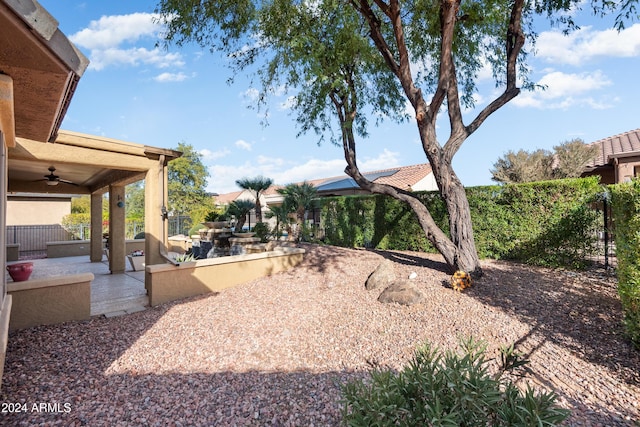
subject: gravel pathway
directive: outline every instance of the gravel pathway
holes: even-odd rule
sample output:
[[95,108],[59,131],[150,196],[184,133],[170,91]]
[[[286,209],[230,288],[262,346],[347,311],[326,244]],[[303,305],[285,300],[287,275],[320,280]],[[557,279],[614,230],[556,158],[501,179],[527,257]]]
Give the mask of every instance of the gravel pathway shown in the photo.
[[[533,375],[528,378],[538,389],[553,389],[559,396],[559,402],[573,411],[567,426],[634,426],[640,417],[640,354],[624,340],[621,328],[621,311],[614,280],[600,272],[578,273],[488,261],[484,264],[485,276],[464,293],[456,293],[442,284],[449,278],[439,256],[412,253],[378,252],[306,245],[305,261],[292,271],[257,280],[220,293],[167,304],[138,313],[110,319],[103,318],[21,331],[10,335],[2,392],[5,413],[0,414],[0,425],[127,426],[135,425],[218,426],[332,426],[340,423],[340,383],[363,376],[374,366],[401,367],[409,360],[416,346],[428,340],[442,348],[456,348],[460,337],[473,336],[487,341],[492,355],[501,346],[517,341],[517,348],[529,356]],[[394,260],[398,278],[417,272],[416,281],[428,297],[426,303],[410,307],[377,303],[378,291],[365,291],[364,281],[384,257]]]

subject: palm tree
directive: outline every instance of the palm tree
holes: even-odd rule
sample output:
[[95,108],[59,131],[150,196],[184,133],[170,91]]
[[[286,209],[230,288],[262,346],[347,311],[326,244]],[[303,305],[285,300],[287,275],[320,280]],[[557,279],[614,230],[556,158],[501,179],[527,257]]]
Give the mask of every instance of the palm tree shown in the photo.
[[297,222],[296,232],[294,236],[295,240],[299,240],[301,231],[304,223],[305,223],[307,211],[312,207],[312,202],[317,196],[317,190],[313,185],[305,181],[301,184],[290,184],[283,188],[277,191],[284,196],[283,205],[288,212],[296,212],[296,224]]
[[277,206],[270,206],[269,211],[265,213],[266,218],[270,219],[271,218],[276,218],[276,228],[275,228],[278,239],[280,236],[280,223],[288,223],[288,214],[289,212],[284,204]]
[[262,176],[260,176],[253,178],[243,178],[236,181],[236,184],[243,189],[253,191],[256,199],[255,209],[256,217],[256,222],[262,222],[262,211],[261,207],[260,194],[267,189],[273,184],[273,180]]
[[244,225],[246,221],[246,216],[256,205],[255,203],[249,200],[237,200],[230,203],[227,210],[227,213],[236,217],[237,221],[235,227],[235,231],[241,232]]

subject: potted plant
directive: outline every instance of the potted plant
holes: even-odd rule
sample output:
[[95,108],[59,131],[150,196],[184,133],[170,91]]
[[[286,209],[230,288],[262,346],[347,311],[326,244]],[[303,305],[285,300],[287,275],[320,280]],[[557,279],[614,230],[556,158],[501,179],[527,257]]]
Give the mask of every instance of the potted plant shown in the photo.
[[212,229],[218,229],[225,228],[229,226],[229,217],[226,212],[212,211],[206,215],[204,225]]

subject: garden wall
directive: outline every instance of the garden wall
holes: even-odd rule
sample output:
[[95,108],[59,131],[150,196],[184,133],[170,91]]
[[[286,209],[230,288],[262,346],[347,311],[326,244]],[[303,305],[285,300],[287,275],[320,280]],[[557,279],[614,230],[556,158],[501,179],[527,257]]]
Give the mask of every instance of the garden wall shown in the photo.
[[[538,265],[580,267],[588,263],[587,258],[597,252],[597,231],[603,227],[601,214],[595,207],[604,190],[596,177],[499,186],[468,187],[467,194],[471,211],[475,241],[479,255],[484,258],[511,259]],[[322,223],[327,243],[346,247],[360,246],[382,249],[436,252],[426,238],[412,211],[407,205],[386,196],[376,195],[328,198],[322,200]],[[438,192],[418,193],[423,202],[429,209],[437,224],[447,233],[449,228],[445,206]]]
[[224,289],[262,277],[290,269],[302,262],[305,249],[279,247],[272,251],[250,254],[198,260],[193,262],[186,262],[179,265],[163,264],[145,266],[145,284],[151,307],[167,302],[203,294],[220,291]]

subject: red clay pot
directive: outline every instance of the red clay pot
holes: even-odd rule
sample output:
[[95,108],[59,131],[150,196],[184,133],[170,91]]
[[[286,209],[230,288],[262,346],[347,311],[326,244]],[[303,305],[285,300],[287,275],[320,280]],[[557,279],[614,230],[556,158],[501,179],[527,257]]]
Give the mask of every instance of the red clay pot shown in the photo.
[[29,278],[33,270],[33,262],[25,262],[23,263],[18,263],[6,266],[6,268],[14,282],[25,281]]

